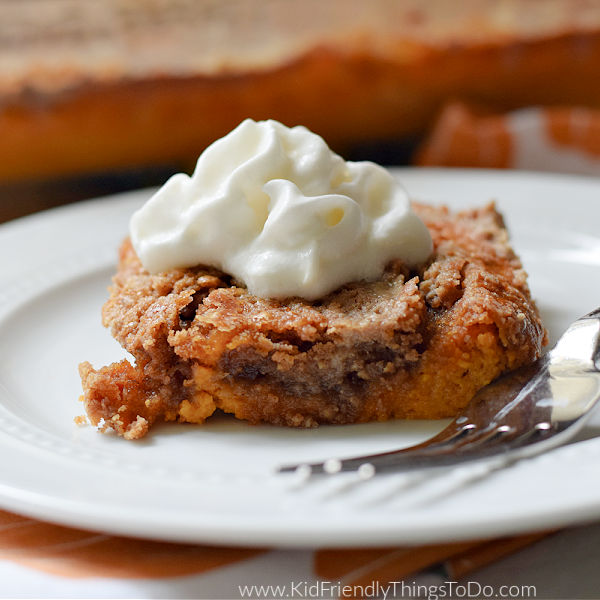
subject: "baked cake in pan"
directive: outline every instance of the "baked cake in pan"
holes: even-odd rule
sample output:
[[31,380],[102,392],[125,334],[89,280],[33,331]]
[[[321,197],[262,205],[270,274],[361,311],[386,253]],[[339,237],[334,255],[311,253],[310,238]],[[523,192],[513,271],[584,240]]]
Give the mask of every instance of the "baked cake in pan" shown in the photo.
[[535,105],[600,106],[600,3],[580,0],[427,0],[305,0],[293,3],[287,0],[105,0],[96,3],[77,0],[2,0],[0,4],[0,181],[100,172],[154,165],[186,167],[196,159],[198,151],[246,118],[274,118],[289,125],[301,123],[320,133],[343,155],[358,146],[421,135],[447,100],[458,98],[502,110]]

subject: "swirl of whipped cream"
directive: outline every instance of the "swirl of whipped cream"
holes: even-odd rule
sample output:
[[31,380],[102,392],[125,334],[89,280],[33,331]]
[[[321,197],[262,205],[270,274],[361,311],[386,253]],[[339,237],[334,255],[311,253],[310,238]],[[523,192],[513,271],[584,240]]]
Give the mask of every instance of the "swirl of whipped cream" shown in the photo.
[[250,292],[261,297],[280,298],[298,296],[310,300],[319,298],[348,282],[378,279],[391,259],[401,259],[411,268],[423,263],[432,252],[432,240],[423,222],[412,212],[408,196],[387,170],[371,162],[347,162],[329,149],[323,139],[302,126],[289,128],[273,120],[257,122],[247,119],[227,135],[215,142],[202,153],[192,176],[176,174],[131,218],[130,233],[133,245],[144,267],[151,273],[200,265],[210,265],[227,272],[246,285]]

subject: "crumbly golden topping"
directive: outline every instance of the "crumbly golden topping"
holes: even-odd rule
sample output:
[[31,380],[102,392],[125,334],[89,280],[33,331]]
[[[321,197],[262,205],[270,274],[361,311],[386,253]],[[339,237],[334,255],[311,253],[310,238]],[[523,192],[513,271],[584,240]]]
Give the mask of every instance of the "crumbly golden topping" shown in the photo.
[[[219,405],[219,395],[226,385],[245,392],[250,387],[283,398],[289,415],[280,419],[271,413],[241,411],[246,419],[307,425],[317,421],[350,422],[361,417],[361,406],[372,390],[388,382],[400,383],[416,377],[432,344],[448,355],[439,357],[440,365],[458,347],[469,360],[477,352],[493,348],[494,375],[537,358],[546,336],[528,289],[522,265],[508,244],[508,237],[501,218],[492,205],[452,215],[447,209],[415,205],[415,209],[426,223],[434,240],[434,254],[419,272],[409,272],[398,260],[389,264],[381,281],[348,284],[316,302],[296,298],[280,301],[255,297],[222,272],[202,267],[149,275],[143,268],[128,239],[121,245],[119,269],[103,312],[103,322],[122,345],[137,359],[135,368],[125,361],[95,372],[88,363],[81,366],[86,405],[91,422],[113,428],[127,437],[141,437],[156,418],[185,418],[181,406],[189,415],[195,396],[208,393],[208,405],[203,395],[201,414],[206,416]],[[300,406],[309,397],[311,416],[290,412],[293,404]],[[386,416],[384,402],[377,400],[377,419]],[[325,411],[315,408],[320,403],[335,402],[334,409]],[[210,389],[198,390],[199,373]]]

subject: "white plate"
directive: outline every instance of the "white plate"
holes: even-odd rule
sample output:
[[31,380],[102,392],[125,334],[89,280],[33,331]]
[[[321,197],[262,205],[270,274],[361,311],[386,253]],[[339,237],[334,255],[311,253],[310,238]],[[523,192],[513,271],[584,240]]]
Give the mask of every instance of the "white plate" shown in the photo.
[[[473,467],[438,473],[382,476],[361,484],[346,476],[294,487],[290,478],[273,474],[276,464],[391,449],[423,439],[442,427],[440,422],[401,422],[295,430],[266,426],[254,427],[223,417],[202,426],[160,425],[143,441],[131,442],[74,425],[73,418],[82,413],[77,364],[86,359],[99,366],[123,357],[123,351],[100,324],[100,310],[114,266],[117,246],[126,232],[129,214],[150,195],[147,190],[58,209],[0,226],[0,506],[43,519],[94,529],[154,538],[230,544],[300,546],[417,543],[503,534],[561,525],[600,517],[600,443],[600,418],[591,421],[583,435],[586,440],[482,477]],[[516,248],[529,271],[531,286],[554,340],[570,321],[600,304],[600,180],[512,172],[424,170],[397,171],[412,196],[457,207],[481,205],[494,197],[506,218]]]

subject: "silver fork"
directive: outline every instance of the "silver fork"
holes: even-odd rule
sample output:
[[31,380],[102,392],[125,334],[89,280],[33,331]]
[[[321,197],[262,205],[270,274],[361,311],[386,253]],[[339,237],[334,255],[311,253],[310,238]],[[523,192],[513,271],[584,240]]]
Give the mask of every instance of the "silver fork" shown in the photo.
[[473,399],[461,415],[437,435],[420,444],[394,451],[342,459],[332,458],[319,463],[286,465],[279,468],[279,472],[299,472],[305,475],[326,473],[331,474],[343,471],[355,471],[366,480],[376,473],[447,466],[479,459],[501,456],[510,461],[538,454],[566,442],[579,431],[600,397],[600,307],[575,321],[562,336],[552,350],[532,364],[505,375],[481,390]]

